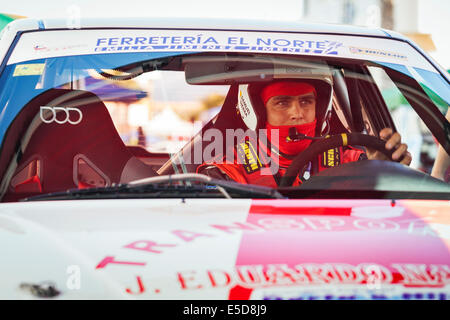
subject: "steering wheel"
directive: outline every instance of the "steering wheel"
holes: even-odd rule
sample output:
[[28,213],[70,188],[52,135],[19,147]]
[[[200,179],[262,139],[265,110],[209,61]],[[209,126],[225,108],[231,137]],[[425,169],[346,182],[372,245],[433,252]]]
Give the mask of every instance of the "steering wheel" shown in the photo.
[[319,140],[314,143],[304,151],[299,154],[292,160],[291,164],[286,171],[280,182],[280,187],[287,187],[292,185],[299,173],[307,163],[313,159],[320,153],[333,148],[349,145],[356,145],[368,147],[381,152],[393,162],[392,155],[395,149],[387,150],[385,147],[386,141],[371,135],[356,133],[351,133],[343,134],[333,135],[333,136]]

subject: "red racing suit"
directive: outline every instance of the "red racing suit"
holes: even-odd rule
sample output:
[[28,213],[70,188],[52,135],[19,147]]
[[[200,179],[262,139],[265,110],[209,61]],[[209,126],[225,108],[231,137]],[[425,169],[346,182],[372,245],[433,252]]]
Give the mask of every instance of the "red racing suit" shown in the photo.
[[[220,161],[213,161],[208,163],[204,163],[197,168],[197,173],[205,174],[214,178],[230,180],[240,183],[260,185],[277,188],[281,179],[295,156],[282,155],[275,150],[260,143],[257,144],[249,139],[245,141],[237,144],[234,149],[234,162],[226,162],[225,157],[220,157]],[[345,163],[367,159],[367,157],[364,150],[350,146],[346,146],[328,150],[321,154],[319,154],[315,160],[310,162],[305,170],[306,174],[301,177],[297,177],[293,184],[295,186],[301,184],[305,176],[312,175],[331,167],[337,166],[342,163]],[[262,167],[270,168],[271,161],[276,161],[278,172],[275,174],[267,174],[267,170],[263,175]],[[280,156],[274,157],[270,156],[273,152],[277,152]],[[238,159],[242,160],[240,162],[236,161]],[[255,148],[259,145],[260,149]]]

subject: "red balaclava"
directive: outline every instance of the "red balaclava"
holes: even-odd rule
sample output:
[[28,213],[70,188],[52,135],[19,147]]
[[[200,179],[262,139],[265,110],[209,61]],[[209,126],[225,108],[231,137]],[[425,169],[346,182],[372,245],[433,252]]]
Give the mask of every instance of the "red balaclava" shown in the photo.
[[[279,143],[272,141],[271,142],[278,147],[281,152],[290,155],[295,155],[303,151],[311,144],[312,140],[308,139],[303,139],[296,141],[285,141],[289,135],[289,128],[294,127],[296,128],[298,133],[313,137],[315,135],[316,119],[313,122],[300,125],[291,125],[273,126],[266,122],[266,126],[268,137],[271,137],[271,130],[278,129],[279,131]],[[264,106],[271,97],[282,95],[295,96],[306,94],[312,92],[317,96],[315,88],[311,85],[307,83],[287,80],[288,81],[275,81],[263,88],[260,95],[264,104]]]

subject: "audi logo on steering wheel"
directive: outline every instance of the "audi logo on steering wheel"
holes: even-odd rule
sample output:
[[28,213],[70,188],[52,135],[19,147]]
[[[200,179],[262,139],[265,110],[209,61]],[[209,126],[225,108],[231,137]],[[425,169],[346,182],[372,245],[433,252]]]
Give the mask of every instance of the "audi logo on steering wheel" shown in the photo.
[[[77,108],[70,107],[64,108],[66,107],[58,107],[40,106],[40,116],[41,120],[45,123],[50,123],[54,122],[58,124],[64,124],[68,123],[73,125],[77,125],[82,121],[83,115],[81,111]],[[65,116],[58,118],[59,114],[65,115]]]

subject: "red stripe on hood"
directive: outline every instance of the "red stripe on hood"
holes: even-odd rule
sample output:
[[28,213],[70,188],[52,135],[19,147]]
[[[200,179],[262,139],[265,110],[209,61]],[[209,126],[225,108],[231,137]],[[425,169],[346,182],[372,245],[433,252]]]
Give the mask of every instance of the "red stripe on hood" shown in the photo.
[[[431,264],[450,265],[450,256],[448,248],[439,236],[428,235],[425,229],[413,229],[421,222],[420,228],[427,226],[422,215],[415,213],[413,204],[409,201],[407,206],[402,206],[400,201],[392,207],[391,200],[253,200],[247,218],[247,222],[261,228],[257,231],[243,231],[236,262],[236,268],[243,266],[264,266],[282,264],[292,268],[300,264],[346,264],[353,266],[365,263],[378,264],[391,270],[393,284],[403,280],[398,271],[392,268],[391,264]],[[230,290],[229,299],[249,299],[255,285],[245,287],[237,285]],[[381,214],[401,212],[398,216],[393,215],[385,218],[366,218],[364,214],[377,214],[378,210]],[[429,202],[430,207],[437,202]]]

